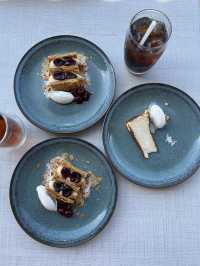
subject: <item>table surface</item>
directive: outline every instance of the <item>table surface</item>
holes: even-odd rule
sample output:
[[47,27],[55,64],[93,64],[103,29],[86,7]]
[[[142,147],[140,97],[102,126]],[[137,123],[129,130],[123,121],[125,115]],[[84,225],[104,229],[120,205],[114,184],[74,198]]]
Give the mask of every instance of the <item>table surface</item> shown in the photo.
[[[200,266],[200,228],[199,224],[200,214],[200,171],[183,184],[169,189],[161,190],[147,189],[133,184],[117,174],[119,189],[118,201],[115,212],[109,224],[96,238],[79,247],[66,249],[58,249],[45,246],[29,238],[18,225],[15,220],[10,208],[8,195],[10,179],[15,166],[25,151],[35,144],[53,136],[31,125],[21,114],[15,102],[13,91],[13,77],[17,64],[24,53],[35,43],[47,37],[62,34],[70,34],[82,36],[94,42],[102,48],[110,58],[116,71],[117,79],[117,86],[116,97],[134,85],[152,81],[168,83],[176,86],[188,93],[200,104],[200,81],[199,66],[200,62],[199,43],[200,39],[199,6],[198,0],[142,0],[138,1],[128,0],[82,0],[22,1],[0,0],[0,23],[1,27],[0,40],[0,50],[2,54],[0,58],[1,70],[0,74],[1,82],[0,111],[17,114],[22,118],[28,129],[28,140],[25,146],[16,151],[0,150],[0,176],[1,180],[0,191],[0,265],[9,266],[21,265],[44,266],[76,265],[87,266],[91,265],[100,266],[114,265],[127,266]],[[138,78],[128,74],[123,61],[123,50],[124,36],[130,19],[138,11],[145,8],[154,8],[162,10],[168,14],[173,23],[173,33],[166,52],[156,66],[145,76]],[[91,142],[103,150],[101,137],[102,121],[90,129],[74,135]]]

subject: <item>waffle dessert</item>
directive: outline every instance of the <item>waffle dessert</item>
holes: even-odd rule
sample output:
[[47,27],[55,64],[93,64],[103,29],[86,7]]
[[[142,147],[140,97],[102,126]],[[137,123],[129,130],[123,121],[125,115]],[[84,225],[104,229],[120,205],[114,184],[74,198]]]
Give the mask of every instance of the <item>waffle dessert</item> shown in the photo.
[[49,162],[47,169],[43,177],[43,183],[49,196],[57,202],[57,211],[62,215],[70,218],[73,214],[73,209],[77,206],[83,206],[85,201],[87,197],[89,197],[91,187],[92,188],[99,184],[102,178],[96,176],[90,172],[84,171],[75,166],[67,159],[66,155],[62,155],[54,158]]
[[48,69],[46,74],[47,78],[53,73],[58,71],[71,72],[82,74],[84,74],[85,73],[87,69],[86,58],[84,55],[76,53],[77,52],[73,52],[71,53],[67,53],[60,55],[52,55],[48,56]]
[[83,55],[79,53],[75,52],[70,52],[72,53],[68,53],[53,55],[49,55],[43,63],[42,68],[42,77],[44,81],[44,93],[46,97],[49,93],[53,91],[62,91],[71,93],[73,96],[73,101],[80,104],[81,103],[89,100],[90,96],[90,92],[86,90],[88,84],[87,73],[87,58]]
[[87,84],[86,79],[82,76],[78,74],[73,72],[69,72],[57,71],[50,75],[50,76],[46,84],[46,86],[52,89],[53,90],[71,91],[72,90],[75,88],[85,88]]
[[127,121],[126,124],[127,128],[129,132],[133,137],[143,153],[143,154],[145,158],[149,158],[149,154],[155,152],[157,152],[157,148],[153,138],[150,131],[150,120],[148,111],[145,111],[145,112]]

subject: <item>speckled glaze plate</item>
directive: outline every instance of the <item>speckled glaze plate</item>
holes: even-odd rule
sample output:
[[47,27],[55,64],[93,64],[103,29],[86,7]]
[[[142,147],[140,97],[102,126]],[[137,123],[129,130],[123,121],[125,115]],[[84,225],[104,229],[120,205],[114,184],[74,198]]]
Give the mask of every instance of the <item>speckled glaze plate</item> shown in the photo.
[[[104,155],[94,146],[82,140],[74,138],[55,138],[40,143],[29,150],[23,157],[18,164],[13,174],[10,186],[10,201],[13,213],[18,223],[29,236],[40,242],[51,246],[62,247],[66,247],[78,245],[92,238],[104,228],[110,219],[114,211],[117,197],[117,187],[116,180],[111,168]],[[83,169],[92,171],[97,175],[103,177],[98,189],[93,189],[90,196],[86,201],[84,206],[76,210],[75,215],[71,218],[66,218],[55,212],[48,211],[41,206],[37,196],[36,187],[41,183],[43,174],[46,168],[47,162],[52,158],[65,152],[74,155],[74,164]]]
[[[22,58],[18,66],[15,74],[14,85],[15,97],[18,105],[23,114],[35,125],[47,131],[55,133],[67,133],[78,132],[91,126],[99,120],[105,113],[109,107],[114,96],[115,88],[115,75],[113,67],[109,59],[101,49],[91,42],[85,39],[79,37],[67,35],[57,36],[46,39],[38,43],[29,50]],[[66,105],[61,105],[47,99],[44,95],[42,89],[43,81],[40,75],[42,63],[47,56],[51,54],[61,53],[75,51],[83,54],[88,57],[88,77],[90,81],[88,89],[93,95],[91,96],[89,101],[81,104],[74,103]]]
[[[189,177],[196,171],[200,164],[200,111],[199,107],[192,98],[182,91],[174,87],[168,85],[155,83],[157,84],[146,84],[135,87],[127,91],[118,98],[112,106],[105,120],[103,134],[103,141],[106,152],[113,164],[121,174],[137,184],[153,188],[168,187],[180,183]],[[145,159],[136,143],[130,135],[125,126],[125,121],[144,111],[150,103],[156,103],[162,107],[164,112],[171,117],[166,127],[157,131],[154,137],[156,143],[158,147],[159,151],[150,155],[150,159]],[[171,136],[173,141],[176,141],[174,147],[166,140],[168,133],[168,141]]]

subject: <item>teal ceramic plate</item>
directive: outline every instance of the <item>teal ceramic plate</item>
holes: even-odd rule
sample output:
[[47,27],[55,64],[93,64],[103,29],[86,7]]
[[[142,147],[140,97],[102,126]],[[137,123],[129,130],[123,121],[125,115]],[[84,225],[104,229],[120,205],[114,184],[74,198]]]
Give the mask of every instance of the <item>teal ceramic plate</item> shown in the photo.
[[[117,186],[115,177],[104,155],[95,147],[87,142],[73,138],[57,138],[45,141],[31,148],[23,157],[18,164],[13,174],[10,186],[10,201],[13,212],[17,221],[27,234],[38,241],[51,246],[61,247],[65,247],[78,245],[92,238],[104,228],[110,219],[115,208],[117,193]],[[66,218],[55,212],[50,212],[42,207],[37,197],[36,188],[41,183],[43,174],[46,168],[47,162],[56,155],[61,154],[67,152],[73,155],[75,159],[73,163],[82,169],[89,170],[102,177],[102,181],[97,189],[93,189],[90,196],[86,201],[84,206],[76,210],[76,214],[71,218]]]
[[[90,41],[76,36],[67,36],[57,36],[46,39],[33,46],[24,56],[21,60],[18,66],[15,74],[14,85],[15,97],[18,105],[23,114],[35,125],[47,131],[55,133],[68,133],[77,132],[91,126],[99,120],[105,113],[109,107],[114,96],[115,86],[115,76],[113,68],[108,58],[102,50]],[[43,81],[40,75],[42,63],[47,56],[51,54],[62,53],[72,51],[80,52],[88,57],[88,75],[90,82],[88,89],[93,95],[91,96],[89,101],[81,104],[74,103],[66,105],[61,105],[49,100],[44,96],[42,91]]]
[[[105,120],[103,135],[104,147],[110,159],[119,172],[130,180],[141,185],[155,188],[171,186],[181,182],[192,175],[196,171],[200,164],[200,109],[193,99],[182,91],[174,87],[163,84],[145,84],[130,89],[120,96],[112,106]],[[129,134],[125,126],[125,121],[144,111],[150,103],[156,103],[162,107],[165,113],[171,117],[166,127],[157,131],[154,137],[156,143],[159,149],[159,152],[151,154],[149,159],[144,159],[143,155],[133,139]],[[177,141],[173,147],[169,142],[165,142],[168,134],[168,141],[172,136],[172,141]]]

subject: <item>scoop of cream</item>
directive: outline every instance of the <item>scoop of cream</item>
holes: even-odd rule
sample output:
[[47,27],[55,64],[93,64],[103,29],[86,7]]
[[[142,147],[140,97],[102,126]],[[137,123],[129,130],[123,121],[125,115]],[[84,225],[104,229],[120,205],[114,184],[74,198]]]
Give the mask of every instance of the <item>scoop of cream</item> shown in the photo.
[[68,104],[72,102],[73,102],[74,98],[73,94],[69,93],[71,92],[59,91],[51,91],[44,94],[50,99],[57,103],[62,104]]
[[38,197],[40,201],[44,208],[45,208],[50,211],[57,211],[57,205],[56,201],[53,200],[48,194],[45,187],[42,185],[38,185],[40,186],[37,186],[36,190],[38,194]]
[[151,104],[148,109],[148,110],[150,117],[151,120],[154,126],[159,129],[159,128],[163,128],[166,124],[167,121],[166,116],[164,112],[160,106],[156,104]]

